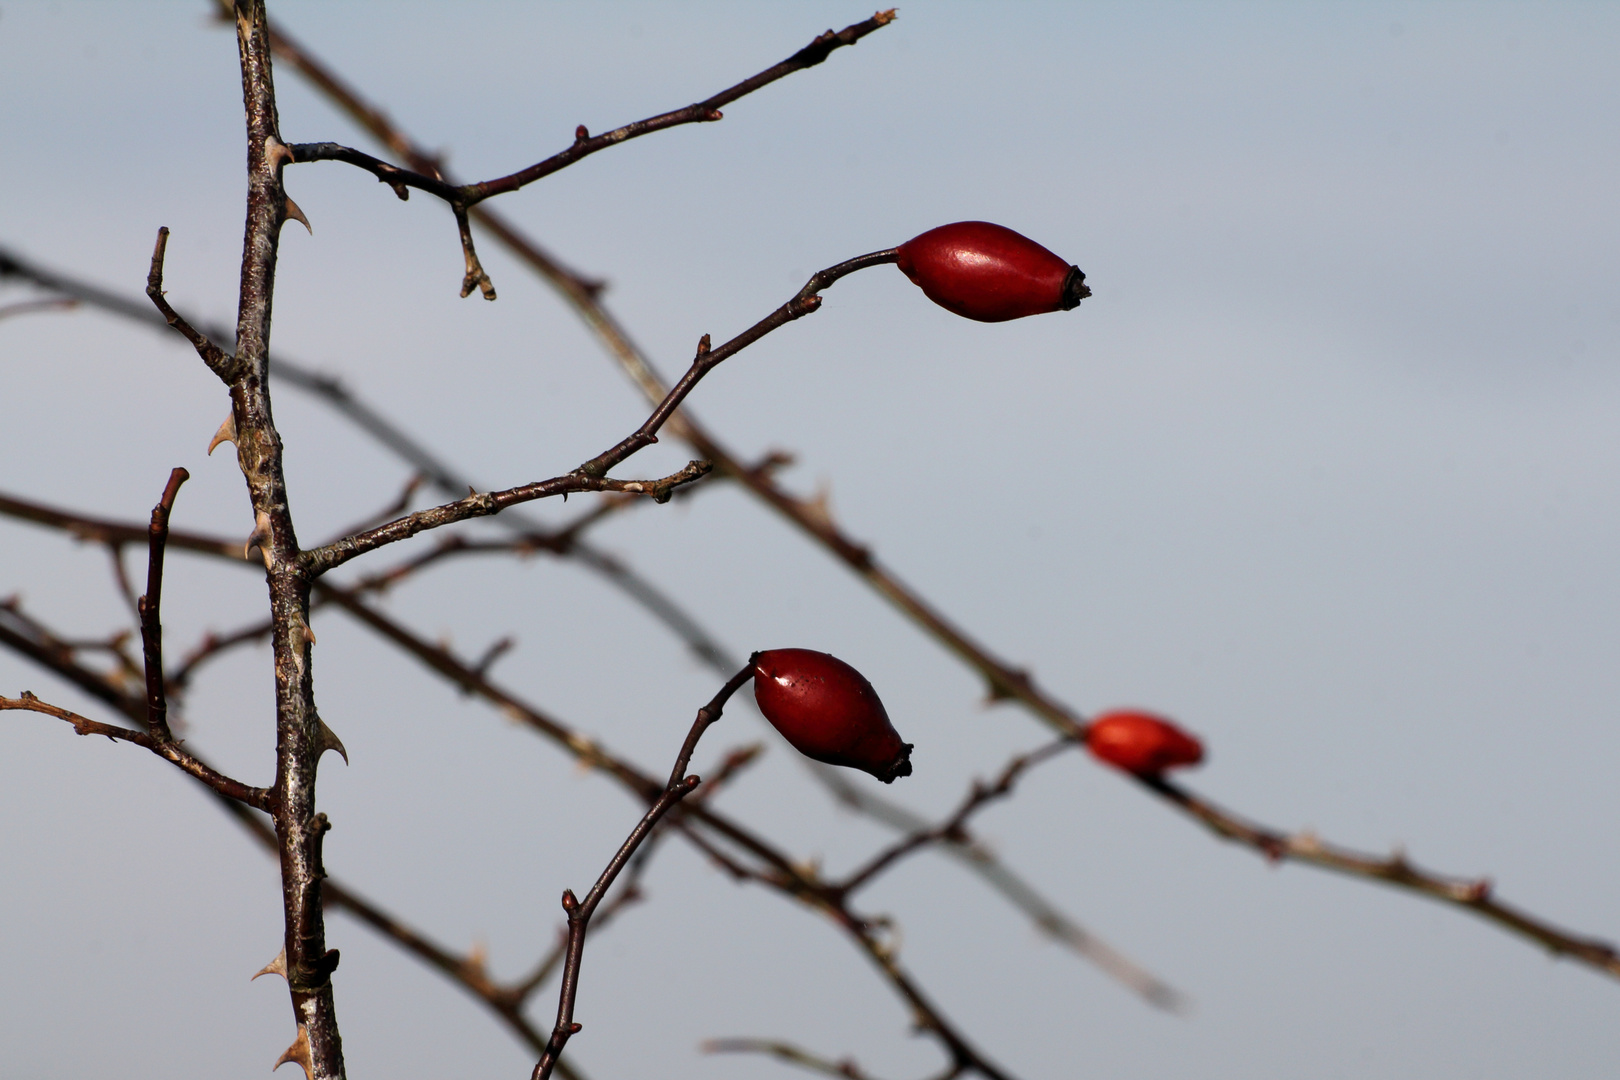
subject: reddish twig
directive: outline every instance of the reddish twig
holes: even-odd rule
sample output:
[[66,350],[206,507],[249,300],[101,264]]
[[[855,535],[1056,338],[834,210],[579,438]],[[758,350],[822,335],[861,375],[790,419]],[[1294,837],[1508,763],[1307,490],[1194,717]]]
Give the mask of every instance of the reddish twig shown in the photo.
[[[400,199],[408,198],[408,188],[416,188],[440,198],[450,206],[456,220],[466,266],[461,292],[464,298],[476,287],[488,301],[496,298],[495,291],[477,256],[469,216],[475,206],[493,196],[515,191],[599,151],[650,133],[686,124],[719,121],[724,106],[791,73],[820,64],[837,48],[848,46],[892,21],[896,14],[890,9],[838,32],[828,31],[791,57],[699,103],[628,124],[592,138],[583,124],[576,129],[574,141],[568,148],[517,172],[489,181],[458,185],[446,180],[437,160],[416,156],[420,171],[404,169],[355,149],[331,142],[295,144],[289,148],[297,162],[338,161],[366,170],[391,187]],[[330,80],[322,87],[335,96],[344,90],[336,80]],[[380,120],[351,107],[350,112],[364,122]]]

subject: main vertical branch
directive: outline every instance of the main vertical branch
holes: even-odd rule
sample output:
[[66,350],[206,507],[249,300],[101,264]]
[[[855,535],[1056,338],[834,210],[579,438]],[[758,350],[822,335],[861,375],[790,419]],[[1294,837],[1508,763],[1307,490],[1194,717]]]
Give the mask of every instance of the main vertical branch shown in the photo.
[[280,138],[271,65],[271,49],[263,0],[237,0],[236,14],[248,147],[248,190],[237,330],[237,371],[230,385],[239,461],[250,493],[257,540],[265,561],[271,609],[276,703],[276,832],[280,848],[285,924],[285,967],[298,1028],[295,1042],[282,1059],[303,1065],[309,1080],[341,1080],[345,1071],[330,979],[339,955],[326,949],[321,899],[321,844],[329,823],[315,808],[316,763],[327,742],[314,704],[307,618],[309,584],[300,566],[300,551],[288,506],[280,440],[273,421],[268,386],[268,355],[278,240],[287,205],[281,172],[290,155]]

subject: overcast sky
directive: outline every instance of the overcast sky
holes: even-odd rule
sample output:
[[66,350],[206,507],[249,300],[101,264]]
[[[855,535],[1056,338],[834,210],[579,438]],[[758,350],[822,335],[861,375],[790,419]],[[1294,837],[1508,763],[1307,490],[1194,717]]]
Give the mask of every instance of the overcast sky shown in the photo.
[[[599,155],[498,204],[572,266],[609,280],[608,304],[666,373],[683,366],[701,333],[730,337],[791,295],[812,271],[956,219],[992,219],[1082,266],[1096,294],[1076,311],[987,327],[944,313],[887,266],[839,281],[820,310],[723,365],[697,391],[692,410],[746,457],[789,449],[788,487],[828,491],[836,519],[953,619],[1081,712],[1138,704],[1175,716],[1210,747],[1193,787],[1256,819],[1456,873],[1491,875],[1502,898],[1578,931],[1620,940],[1620,179],[1620,8],[1599,4],[920,4],[868,40],[726,109],[724,122],[661,133]],[[899,923],[902,959],[988,1055],[1026,1078],[1562,1078],[1611,1072],[1620,984],[1431,902],[1224,846],[1123,779],[1077,755],[1047,764],[978,825],[997,852],[1082,923],[1190,995],[1187,1016],[1156,1012],[1053,943],[952,862],[925,854],[860,899]],[[284,984],[247,978],[277,952],[282,931],[274,866],[178,772],[131,746],[81,740],[47,716],[0,716],[0,1038],[8,1077],[261,1076],[294,1033]],[[274,347],[346,384],[488,488],[566,472],[639,424],[643,402],[569,310],[487,238],[481,248],[501,299],[457,298],[462,262],[449,212],[337,163],[289,168],[287,186],[314,226],[283,235]],[[233,319],[245,188],[236,47],[203,5],[2,4],[0,12],[0,246],[138,297],[157,227],[169,225],[169,297],[215,321]],[[419,669],[338,613],[318,614],[317,693],[353,764],[323,764],[327,867],[458,950],[484,942],[497,975],[515,976],[551,943],[562,888],[585,889],[639,812],[617,787]],[[508,173],[592,132],[701,99],[871,11],[847,4],[286,5],[271,14],[469,179]],[[824,920],[757,887],[739,887],[675,842],[653,864],[646,903],[590,942],[573,1056],[593,1079],[789,1076],[785,1065],[697,1054],[712,1035],[783,1037],[897,1080],[936,1071],[940,1058],[866,962]],[[885,792],[933,815],[1046,731],[1016,706],[985,707],[974,676],[772,512],[718,484],[680,505],[641,508],[601,527],[597,540],[660,583],[735,652],[790,645],[833,651],[869,676],[914,752],[916,773]],[[134,522],[146,517],[173,465],[190,469],[174,525],[245,538],[252,520],[232,456],[203,452],[229,405],[184,342],[83,310],[0,319],[0,491]],[[719,682],[653,620],[572,564],[544,558],[450,565],[393,593],[388,611],[469,656],[512,634],[498,678],[655,773],[667,769],[693,713]],[[333,915],[337,1001],[351,1076],[518,1077],[533,1061],[477,1004],[352,921]],[[388,503],[410,472],[314,401],[284,387],[275,398],[298,534],[311,544]],[[70,636],[103,636],[128,622],[100,549],[0,519],[0,589]],[[834,806],[779,742],[718,803],[832,872],[854,866],[888,834]],[[269,651],[258,646],[209,671],[185,705],[188,740],[250,783],[272,777]],[[170,655],[263,612],[261,576],[175,552],[163,596]],[[283,138],[374,147],[285,67],[277,70]],[[7,653],[0,682],[110,721],[105,708]],[[766,729],[741,706],[707,737],[696,771]],[[689,456],[669,438],[620,471],[655,475]],[[556,1002],[549,987],[531,1011],[543,1028]],[[35,294],[0,282],[0,306]]]

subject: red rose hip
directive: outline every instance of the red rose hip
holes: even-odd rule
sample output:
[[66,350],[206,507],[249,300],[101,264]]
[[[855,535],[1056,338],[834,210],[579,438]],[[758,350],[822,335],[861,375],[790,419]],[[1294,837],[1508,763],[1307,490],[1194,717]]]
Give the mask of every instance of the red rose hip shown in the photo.
[[967,221],[945,225],[919,235],[897,248],[897,266],[935,302],[958,315],[984,322],[999,322],[1041,313],[1072,309],[1091,293],[1080,270],[1042,246],[1004,226],[980,221]]
[[753,654],[755,696],[761,713],[798,751],[817,761],[864,770],[886,783],[911,773],[910,753],[912,744],[902,742],[872,686],[857,670],[829,654],[803,649],[778,649]]
[[1145,712],[1130,710],[1117,710],[1097,716],[1085,730],[1084,741],[1089,751],[1099,759],[1124,771],[1140,776],[1155,776],[1168,769],[1199,764],[1203,760],[1204,752],[1200,741],[1167,720]]

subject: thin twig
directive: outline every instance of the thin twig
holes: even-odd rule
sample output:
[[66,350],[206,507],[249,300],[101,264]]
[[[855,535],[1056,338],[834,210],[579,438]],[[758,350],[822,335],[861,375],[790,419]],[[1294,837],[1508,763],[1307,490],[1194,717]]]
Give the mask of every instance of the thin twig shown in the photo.
[[149,560],[146,592],[137,602],[143,646],[147,703],[146,724],[150,735],[158,742],[172,741],[167,716],[167,703],[162,652],[161,595],[165,547],[168,535],[170,514],[180,486],[190,477],[186,469],[177,467],[172,470],[159,502],[153,509],[149,529]]
[[993,782],[974,781],[968,794],[954,813],[937,825],[916,831],[879,852],[860,868],[848,875],[836,888],[841,895],[849,896],[903,858],[929,845],[949,840],[964,844],[972,842],[966,832],[966,824],[973,815],[990,803],[1010,794],[1016,781],[1029,769],[1076,745],[1075,740],[1064,738],[1012,759]]
[[[495,290],[477,255],[468,214],[480,203],[494,196],[515,191],[599,151],[650,133],[687,124],[722,120],[722,107],[791,73],[820,64],[837,48],[855,44],[859,39],[893,21],[896,12],[888,10],[838,32],[827,31],[791,57],[699,103],[628,124],[592,138],[581,124],[570,147],[515,173],[488,181],[459,185],[447,181],[438,161],[419,160],[422,171],[404,169],[355,149],[332,142],[294,144],[289,148],[296,162],[339,161],[369,172],[391,187],[400,199],[408,198],[408,188],[420,189],[445,201],[455,215],[466,267],[460,296],[467,297],[476,286],[489,301],[496,298]],[[340,90],[335,80],[322,87],[332,94]],[[363,122],[372,119],[351,109]]]
[[[25,689],[19,698],[0,697],[0,711],[15,710],[36,712],[68,721],[81,736],[100,735],[114,741],[126,741],[150,750],[221,794],[267,812],[274,805],[270,789],[252,787],[215,771],[181,748],[178,743],[162,740],[148,733],[92,720],[69,710],[46,703]],[[0,625],[0,642],[26,655],[29,651],[27,642],[4,625]]]
[[698,786],[700,777],[685,773],[701,735],[722,716],[725,704],[742,685],[754,676],[752,661],[729,679],[709,702],[700,708],[678,755],[665,788],[626,839],[583,900],[579,900],[571,890],[564,890],[561,902],[568,916],[568,941],[556,1023],[546,1047],[532,1073],[532,1080],[548,1080],[570,1037],[582,1028],[573,1020],[585,939],[592,915],[619,874],[664,815]]
[[166,226],[159,229],[151,260],[146,293],[167,323],[190,341],[207,366],[229,386],[247,371],[244,362],[226,353],[206,336],[197,330],[168,303],[163,291],[163,269],[169,230]]
[[302,570],[313,579],[357,556],[420,533],[465,520],[493,515],[513,505],[584,491],[618,491],[642,494],[656,502],[667,502],[677,488],[695,482],[709,473],[711,466],[707,461],[692,461],[677,472],[658,479],[628,481],[588,475],[579,471],[499,491],[471,494],[452,502],[418,512],[303,553],[301,560]]

